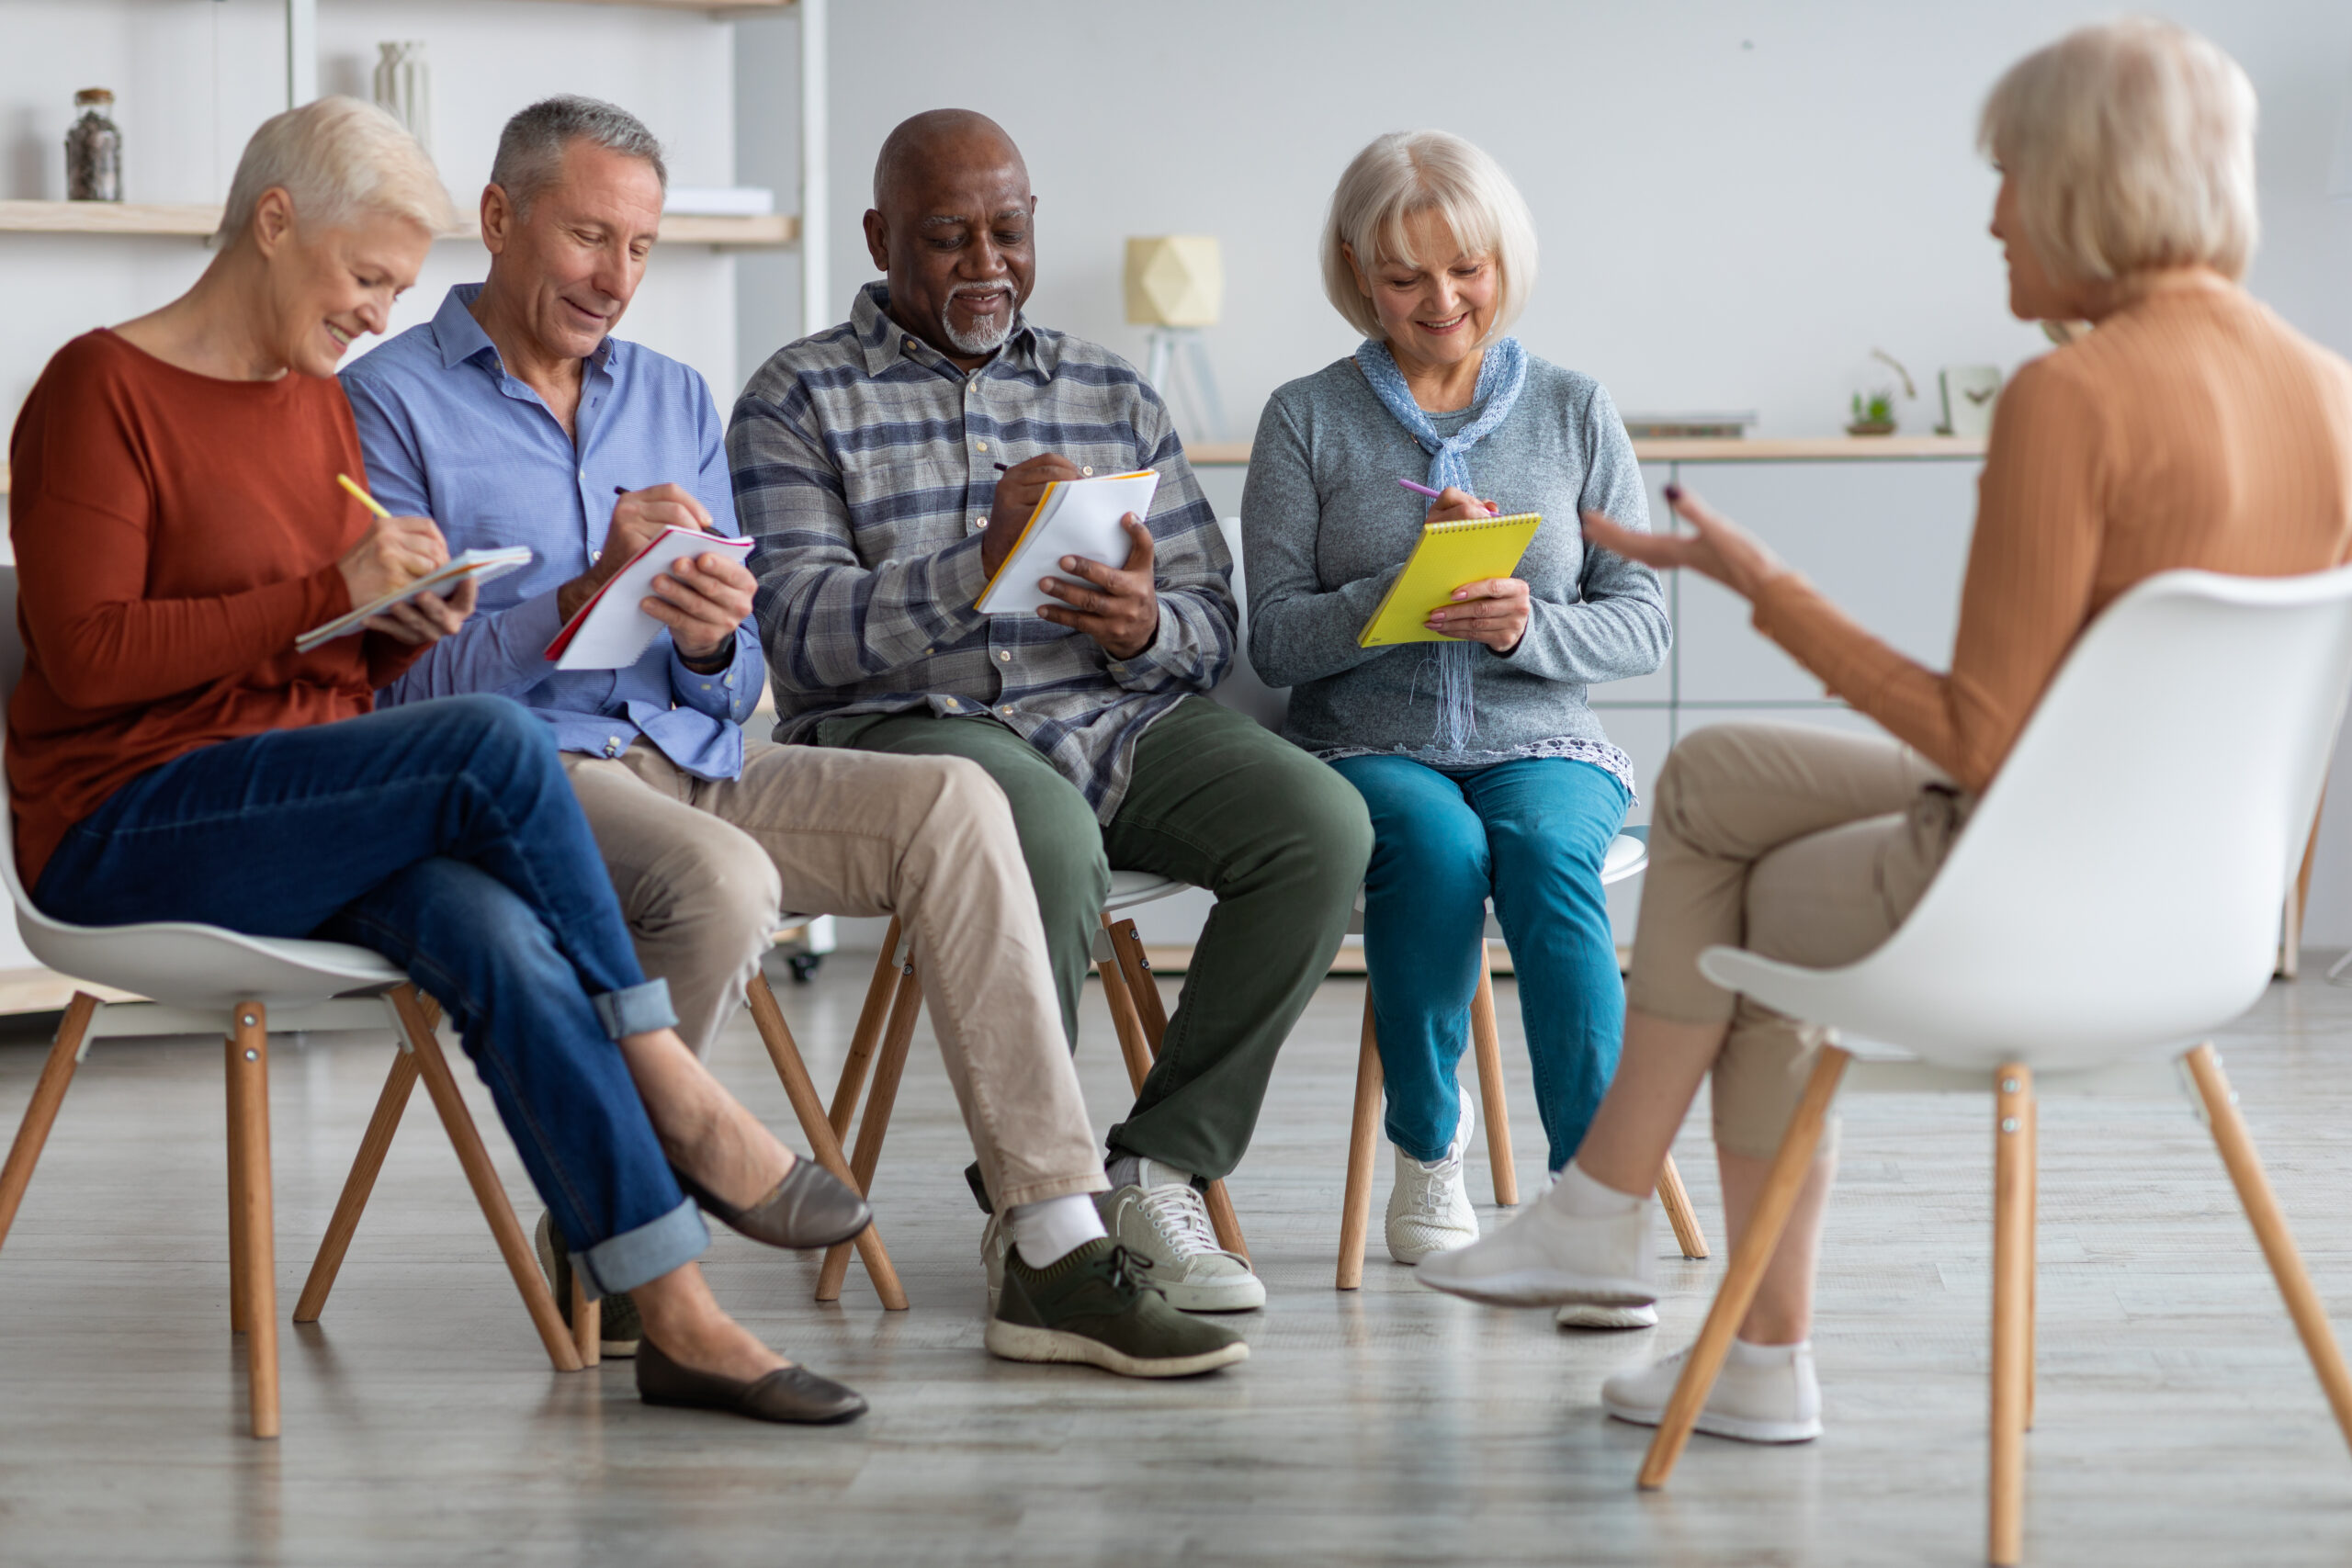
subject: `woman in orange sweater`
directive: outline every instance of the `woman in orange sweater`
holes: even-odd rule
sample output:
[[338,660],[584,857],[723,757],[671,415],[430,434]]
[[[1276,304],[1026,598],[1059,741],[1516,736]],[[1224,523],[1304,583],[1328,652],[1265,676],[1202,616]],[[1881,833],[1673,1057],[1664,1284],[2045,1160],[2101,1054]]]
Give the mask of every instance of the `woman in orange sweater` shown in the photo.
[[365,473],[356,427],[334,369],[350,342],[378,332],[452,214],[429,158],[387,114],[346,98],[327,98],[266,121],[245,150],[229,196],[220,252],[192,291],[151,315],[75,339],[54,355],[28,399],[13,435],[11,516],[28,666],[8,709],[6,756],[18,866],[42,909],[80,924],[191,919],[266,936],[335,939],[382,952],[441,1002],[460,1031],[592,1295],[629,1291],[645,1321],[638,1384],[648,1401],[715,1406],[769,1420],[841,1421],[865,1409],[857,1394],[781,1359],[720,1311],[694,1261],[708,1242],[697,1203],[756,1239],[796,1247],[848,1240],[869,1218],[855,1192],[786,1150],[705,1071],[677,1034],[664,983],[639,969],[608,878],[545,726],[503,698],[458,698],[374,714],[371,694],[471,611],[471,591],[445,603],[428,596],[304,655],[296,637],[442,564],[447,547],[429,519],[373,520],[335,481]]
[[[2312,572],[2343,562],[2352,540],[2352,367],[2299,336],[2239,288],[2255,241],[2254,92],[2240,68],[2211,42],[2165,23],[2132,19],[2082,29],[2012,67],[1985,104],[1979,139],[2003,174],[1990,231],[2006,248],[2011,311],[2023,320],[2089,320],[2094,333],[2020,369],[1996,407],[1950,672],[1923,669],[1857,626],[1754,537],[1688,494],[1666,492],[1692,535],[1640,535],[1588,513],[1587,538],[1632,559],[1703,573],[1752,601],[1755,625],[1894,739],[1761,725],[1712,727],[1681,742],[1659,775],[1620,1071],[1573,1163],[1545,1197],[1493,1236],[1419,1266],[1424,1283],[1500,1304],[1653,1300],[1650,1191],[1701,1080],[1710,1074],[1728,1226],[1736,1246],[1810,1069],[1820,1033],[1705,981],[1695,959],[1717,942],[1815,967],[1855,962],[1884,941],[1922,896],[2075,639],[2102,609],[2141,579],[2178,567],[2259,576]],[[1803,1441],[1821,1430],[1808,1337],[1819,1224],[1835,1167],[1828,1138],[1697,1428],[1752,1441]],[[1681,1370],[1680,1354],[1603,1384],[1610,1415],[1654,1426]]]

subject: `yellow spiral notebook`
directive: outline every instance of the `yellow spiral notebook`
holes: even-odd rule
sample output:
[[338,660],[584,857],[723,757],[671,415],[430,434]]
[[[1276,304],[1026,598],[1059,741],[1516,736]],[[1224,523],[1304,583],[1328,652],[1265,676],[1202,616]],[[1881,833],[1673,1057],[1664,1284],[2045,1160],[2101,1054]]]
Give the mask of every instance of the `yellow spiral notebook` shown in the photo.
[[1360,634],[1361,647],[1417,642],[1454,640],[1425,627],[1430,614],[1448,603],[1454,591],[1466,583],[1510,575],[1523,556],[1543,521],[1541,514],[1529,514],[1426,524],[1415,550]]

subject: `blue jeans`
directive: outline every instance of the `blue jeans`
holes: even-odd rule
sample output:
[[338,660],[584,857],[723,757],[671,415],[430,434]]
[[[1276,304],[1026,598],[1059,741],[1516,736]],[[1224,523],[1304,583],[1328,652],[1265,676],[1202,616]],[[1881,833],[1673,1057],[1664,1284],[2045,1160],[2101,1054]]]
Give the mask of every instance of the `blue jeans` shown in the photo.
[[54,917],[92,926],[188,919],[266,937],[333,939],[382,953],[446,1008],[582,1272],[599,1293],[633,1289],[695,1259],[709,1241],[697,1208],[682,1195],[616,1042],[623,1035],[673,1024],[665,982],[643,976],[600,856],[544,723],[502,697],[465,696],[409,705],[332,724],[270,732],[214,744],[138,775],[71,830],[41,874],[34,901]]
[[1612,1077],[1622,1043],[1624,998],[1599,871],[1631,802],[1623,784],[1600,767],[1565,759],[1527,759],[1460,773],[1444,773],[1401,756],[1369,756],[1331,763],[1365,796],[1376,840],[1365,883],[1364,940],[1387,1101],[1386,1132],[1393,1145],[1425,1163],[1445,1156],[1459,1122],[1458,1062],[1467,1042],[1488,897],[1512,953],[1550,1168],[1556,1172],[1572,1157]]

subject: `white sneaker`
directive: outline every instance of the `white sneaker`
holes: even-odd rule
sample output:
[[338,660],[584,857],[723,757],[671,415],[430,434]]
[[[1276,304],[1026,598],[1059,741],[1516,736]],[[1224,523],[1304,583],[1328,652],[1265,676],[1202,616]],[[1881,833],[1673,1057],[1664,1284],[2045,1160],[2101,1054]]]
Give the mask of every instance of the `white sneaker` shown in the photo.
[[1612,1306],[1648,1306],[1657,1300],[1651,1233],[1656,1200],[1641,1199],[1616,1213],[1596,1217],[1569,1213],[1555,1191],[1526,1206],[1498,1231],[1467,1247],[1429,1257],[1417,1267],[1417,1280],[1431,1288],[1499,1306],[1545,1306],[1582,1302]]
[[1426,1164],[1395,1149],[1396,1176],[1385,1215],[1385,1240],[1394,1261],[1410,1266],[1433,1254],[1465,1247],[1480,1238],[1480,1225],[1468,1193],[1464,1159],[1474,1129],[1471,1095],[1464,1087],[1460,1090],[1461,1112],[1455,1134],[1443,1158]]
[[1128,1248],[1143,1264],[1147,1280],[1162,1291],[1170,1305],[1186,1312],[1249,1311],[1264,1306],[1265,1289],[1243,1258],[1218,1247],[1202,1194],[1170,1168],[1145,1159],[1140,1162],[1142,1185],[1123,1186],[1095,1200],[1110,1238]]
[[1655,1305],[1613,1306],[1585,1303],[1563,1304],[1555,1314],[1555,1323],[1559,1327],[1592,1330],[1631,1330],[1655,1327],[1659,1320]]
[[[1792,1443],[1814,1439],[1822,1434],[1819,1391],[1810,1343],[1781,1347],[1753,1347],[1735,1342],[1694,1425],[1697,1431],[1754,1443]],[[1602,1405],[1609,1416],[1638,1426],[1657,1426],[1690,1353],[1687,1348],[1645,1369],[1611,1376],[1602,1385]]]

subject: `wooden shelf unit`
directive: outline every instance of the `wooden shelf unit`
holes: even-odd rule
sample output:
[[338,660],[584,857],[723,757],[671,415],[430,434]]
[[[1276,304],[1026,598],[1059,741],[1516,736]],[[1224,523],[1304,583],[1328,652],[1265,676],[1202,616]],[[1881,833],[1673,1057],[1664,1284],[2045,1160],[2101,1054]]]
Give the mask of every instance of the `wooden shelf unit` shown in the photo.
[[[1899,435],[1881,437],[1836,437],[1770,439],[1671,438],[1634,440],[1635,456],[1642,463],[1942,460],[1981,459],[1986,446],[1982,438]],[[1250,443],[1203,443],[1187,448],[1188,458],[1195,467],[1238,467],[1250,462]]]
[[[205,238],[218,229],[221,209],[218,205],[25,200],[0,200],[0,233],[123,235]],[[755,217],[718,217],[678,214],[665,217],[662,238],[673,243],[707,244],[722,249],[776,249],[797,243],[801,224],[797,215],[781,214]],[[476,229],[470,221],[440,236],[447,240],[476,238]]]

